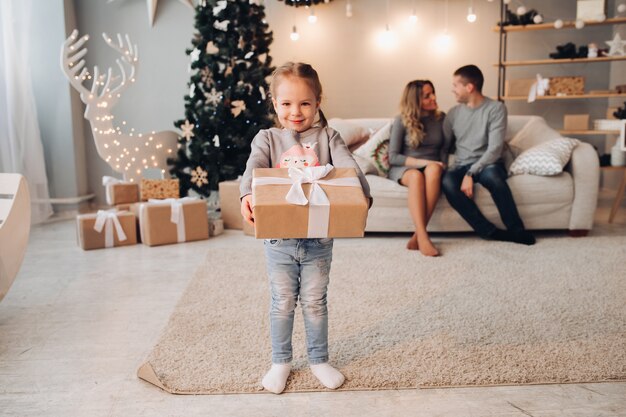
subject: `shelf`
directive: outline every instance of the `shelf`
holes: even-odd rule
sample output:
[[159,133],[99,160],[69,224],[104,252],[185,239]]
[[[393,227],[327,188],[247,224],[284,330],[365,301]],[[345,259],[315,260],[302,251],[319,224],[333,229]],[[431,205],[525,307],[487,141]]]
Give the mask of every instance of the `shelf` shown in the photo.
[[[519,32],[541,30],[561,30],[555,28],[553,22],[551,23],[546,23],[527,25],[514,25],[504,26],[504,32]],[[602,21],[585,21],[585,26],[594,26],[618,24],[622,24],[626,23],[626,17],[619,17],[615,18],[609,18]],[[562,29],[568,29],[575,28],[575,21],[564,21]],[[491,29],[495,32],[500,32],[500,26],[496,26]]]
[[[577,99],[600,98],[626,98],[626,94],[610,93],[612,94],[591,94],[577,95],[555,96],[542,96],[536,97],[536,101],[545,100],[560,100]],[[528,96],[502,96],[501,98],[504,100],[527,100]]]
[[600,130],[559,130],[559,133],[566,135],[619,135],[621,131],[615,130],[616,131],[610,130],[604,130],[606,131]]
[[[547,65],[554,64],[570,64],[585,63],[583,64],[592,63],[602,62],[619,61],[626,61],[626,56],[612,56],[610,57],[584,58],[562,59],[548,59],[536,60],[514,61],[506,61],[502,62],[502,66],[508,67],[513,66]],[[498,67],[497,63],[492,66]]]

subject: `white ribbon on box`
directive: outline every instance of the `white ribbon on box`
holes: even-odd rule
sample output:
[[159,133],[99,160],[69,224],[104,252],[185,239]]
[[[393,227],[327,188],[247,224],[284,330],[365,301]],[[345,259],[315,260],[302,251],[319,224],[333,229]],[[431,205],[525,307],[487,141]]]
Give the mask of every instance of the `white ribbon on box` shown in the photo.
[[[185,202],[198,200],[198,197],[186,197],[177,199],[173,198],[163,199],[149,199],[147,203],[170,205],[171,211],[170,221],[176,225],[177,229],[177,242],[181,243],[186,241],[185,222],[183,204]],[[143,211],[143,207],[139,209],[140,215],[140,224],[142,224]]]
[[534,102],[538,96],[545,96],[548,89],[549,89],[550,79],[545,79],[538,73],[536,76],[537,81],[531,86],[528,97],[527,102],[530,103]]
[[124,181],[110,176],[103,176],[102,180],[102,184],[105,188],[106,198],[107,204],[112,205],[113,205],[111,191],[111,186],[115,184],[121,184],[125,183]]
[[114,246],[114,239],[113,228],[115,228],[119,241],[125,241],[127,237],[119,221],[118,214],[122,212],[111,210],[98,210],[96,220],[94,224],[94,230],[100,234],[104,228],[105,236],[105,248],[110,248]]
[[[320,185],[356,187],[361,187],[360,180],[356,177],[337,178],[329,180],[323,180],[321,179],[329,174],[334,168],[330,163],[325,166],[298,168],[289,168],[289,179],[278,177],[255,177],[252,181],[252,186],[254,190],[257,186],[268,185],[292,185],[285,198],[288,203],[299,205],[309,205],[309,211],[307,235],[308,238],[324,238],[328,236],[328,232],[330,212],[330,202],[326,194]],[[312,183],[308,198],[305,196],[302,185],[306,183]],[[253,206],[255,205],[253,192]]]

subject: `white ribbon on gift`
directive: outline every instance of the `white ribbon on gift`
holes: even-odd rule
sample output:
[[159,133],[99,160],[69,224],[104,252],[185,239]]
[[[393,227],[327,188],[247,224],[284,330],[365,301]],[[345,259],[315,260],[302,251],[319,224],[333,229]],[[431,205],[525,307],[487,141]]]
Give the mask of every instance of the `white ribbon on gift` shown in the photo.
[[[181,243],[186,241],[185,222],[184,211],[182,206],[184,202],[199,200],[197,197],[183,197],[185,198],[174,199],[176,198],[158,199],[149,199],[147,203],[160,204],[165,204],[170,205],[171,209],[170,221],[176,225],[177,229],[177,242]],[[140,210],[140,215],[144,211]]]
[[112,205],[111,185],[124,183],[124,181],[110,176],[103,176],[102,180],[102,184],[105,188],[105,191],[107,204]]
[[527,102],[530,103],[534,102],[538,96],[545,96],[548,89],[549,89],[549,85],[550,81],[549,78],[545,79],[538,73],[536,76],[537,81],[531,86],[528,97]]
[[105,248],[110,248],[114,246],[114,236],[113,231],[115,227],[119,241],[125,241],[127,237],[119,221],[118,215],[120,212],[113,210],[98,210],[96,220],[94,226],[94,230],[100,234],[104,228],[105,238]]
[[[253,178],[252,185],[253,189],[258,186],[267,185],[292,185],[285,198],[288,203],[299,205],[309,205],[309,211],[307,235],[308,238],[323,238],[328,236],[328,232],[330,212],[330,200],[320,185],[355,187],[361,187],[360,180],[356,177],[337,178],[328,180],[321,179],[329,174],[334,168],[330,163],[325,166],[298,168],[289,168],[289,179],[278,177],[257,177]],[[312,184],[310,190],[308,200],[301,185],[306,183]],[[255,193],[253,193],[253,206],[255,205],[254,198]]]

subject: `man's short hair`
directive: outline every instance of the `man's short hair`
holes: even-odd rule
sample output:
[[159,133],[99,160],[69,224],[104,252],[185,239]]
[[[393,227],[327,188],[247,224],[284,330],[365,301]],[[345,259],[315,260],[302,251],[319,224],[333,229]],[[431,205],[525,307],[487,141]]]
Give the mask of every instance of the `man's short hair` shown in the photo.
[[482,93],[482,89],[484,82],[484,77],[480,69],[475,65],[467,65],[462,67],[461,67],[454,72],[454,76],[459,76],[465,79],[466,82],[473,84],[478,92]]

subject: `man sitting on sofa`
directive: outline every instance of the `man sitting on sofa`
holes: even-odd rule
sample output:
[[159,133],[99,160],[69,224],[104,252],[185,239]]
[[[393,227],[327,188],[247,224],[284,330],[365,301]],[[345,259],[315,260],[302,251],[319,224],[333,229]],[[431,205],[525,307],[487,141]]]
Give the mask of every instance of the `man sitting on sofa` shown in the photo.
[[[482,239],[506,241],[530,245],[536,243],[533,235],[526,231],[506,180],[507,174],[501,159],[507,120],[507,111],[505,105],[482,95],[484,76],[476,65],[467,65],[456,70],[453,77],[453,92],[459,104],[453,107],[446,116],[443,127],[447,149],[455,145],[455,165],[443,175],[442,188],[450,204],[476,232]],[[502,220],[508,230],[500,230],[483,215],[472,198],[474,182],[478,182],[490,192]]]

